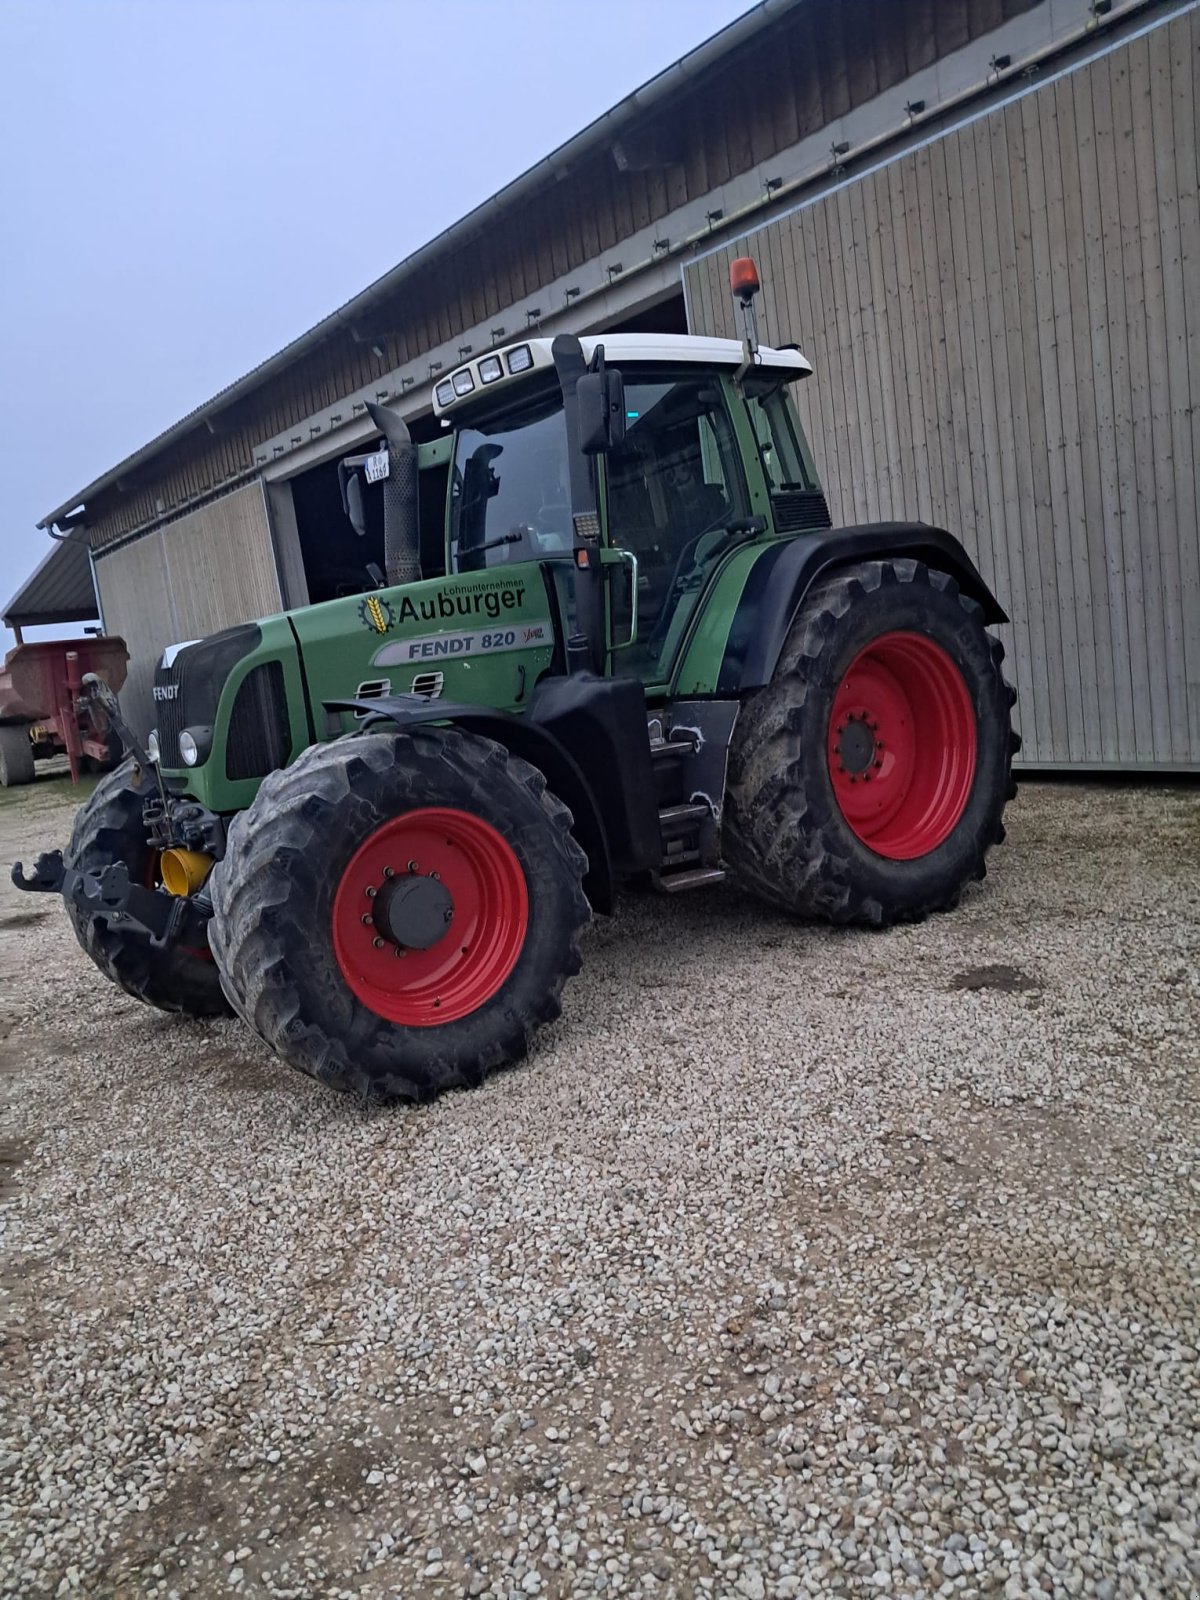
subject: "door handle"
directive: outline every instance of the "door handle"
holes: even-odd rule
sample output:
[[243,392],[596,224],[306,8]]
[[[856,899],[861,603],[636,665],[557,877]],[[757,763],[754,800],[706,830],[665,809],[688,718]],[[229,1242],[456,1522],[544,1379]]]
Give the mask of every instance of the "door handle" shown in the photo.
[[638,641],[638,623],[639,601],[638,591],[639,571],[637,556],[631,550],[621,549],[613,553],[618,555],[622,564],[627,564],[631,571],[631,610],[630,631],[628,637],[619,643],[612,643],[611,648],[613,652],[628,649]]

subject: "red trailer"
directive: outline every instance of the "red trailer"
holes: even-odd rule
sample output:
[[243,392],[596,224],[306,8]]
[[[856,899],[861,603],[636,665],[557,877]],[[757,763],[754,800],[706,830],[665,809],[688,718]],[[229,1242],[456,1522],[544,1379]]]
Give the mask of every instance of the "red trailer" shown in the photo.
[[9,651],[0,670],[0,786],[9,787],[33,781],[35,759],[67,753],[73,783],[86,762],[102,769],[116,762],[122,749],[102,707],[82,691],[83,675],[95,673],[116,693],[125,684],[128,656],[124,640],[114,636],[94,636],[75,639],[20,643]]

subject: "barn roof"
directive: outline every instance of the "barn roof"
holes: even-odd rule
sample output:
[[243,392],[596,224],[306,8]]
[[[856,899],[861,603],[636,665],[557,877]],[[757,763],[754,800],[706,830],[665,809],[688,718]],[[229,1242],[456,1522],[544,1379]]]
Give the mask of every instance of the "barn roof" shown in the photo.
[[95,620],[99,615],[87,544],[77,536],[57,540],[36,569],[9,601],[0,614],[8,626],[33,626]]

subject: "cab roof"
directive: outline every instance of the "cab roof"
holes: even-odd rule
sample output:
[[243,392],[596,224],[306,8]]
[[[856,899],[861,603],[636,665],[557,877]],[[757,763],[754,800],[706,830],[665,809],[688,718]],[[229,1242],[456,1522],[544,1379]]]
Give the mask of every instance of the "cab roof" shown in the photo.
[[[580,341],[585,359],[590,363],[598,346],[603,346],[606,361],[624,368],[637,364],[670,365],[689,363],[731,371],[742,365],[745,351],[740,340],[664,333],[615,333],[583,336]],[[553,368],[552,339],[535,337],[489,352],[462,364],[434,386],[434,414],[444,415],[489,388],[505,389],[531,374]],[[758,347],[755,365],[775,371],[787,382],[810,376],[812,365],[796,348]]]

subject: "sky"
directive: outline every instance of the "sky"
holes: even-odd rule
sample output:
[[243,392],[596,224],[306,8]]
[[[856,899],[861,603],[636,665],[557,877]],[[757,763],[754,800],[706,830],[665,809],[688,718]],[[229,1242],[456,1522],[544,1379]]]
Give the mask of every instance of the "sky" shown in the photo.
[[234,0],[0,0],[0,606],[6,602],[51,547],[35,524],[46,512],[302,332],[672,62],[751,7],[748,0]]

